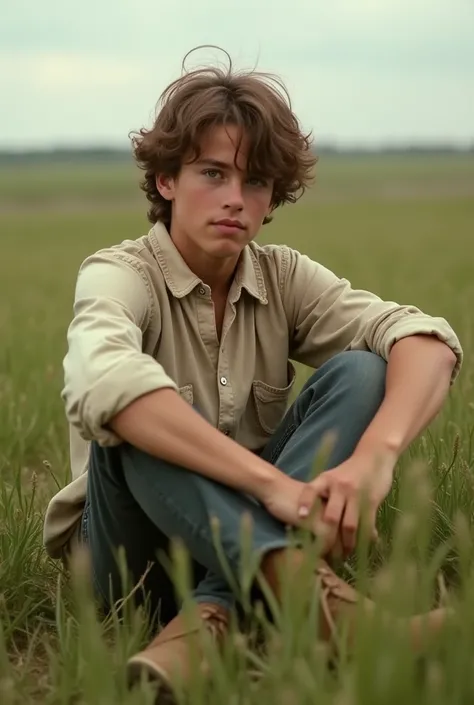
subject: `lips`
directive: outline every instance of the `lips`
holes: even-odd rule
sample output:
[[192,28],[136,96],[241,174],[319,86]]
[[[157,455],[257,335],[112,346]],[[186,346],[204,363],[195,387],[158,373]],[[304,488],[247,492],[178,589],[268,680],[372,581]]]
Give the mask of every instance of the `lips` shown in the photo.
[[241,221],[228,219],[224,219],[215,222],[215,226],[216,225],[232,228],[245,229],[245,227]]

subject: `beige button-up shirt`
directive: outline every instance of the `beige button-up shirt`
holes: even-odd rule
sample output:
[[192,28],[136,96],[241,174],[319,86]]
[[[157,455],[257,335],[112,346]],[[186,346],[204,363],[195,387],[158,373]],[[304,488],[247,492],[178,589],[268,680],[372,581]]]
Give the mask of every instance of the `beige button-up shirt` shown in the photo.
[[294,249],[284,246],[262,246],[252,243],[244,249],[228,297],[220,342],[217,334],[210,288],[187,267],[162,224],[156,224],[147,235],[97,252],[85,260],[78,273],[73,318],[68,331],[68,351],[64,361],[65,383],[62,395],[69,423],[72,481],[52,498],[45,517],[44,542],[49,555],[59,557],[77,525],[83,510],[86,492],[89,441],[94,440],[106,447],[122,442],[107,426],[110,419],[141,395],[163,387],[174,388],[214,426],[250,450],[264,447],[284,415],[295,374],[290,359],[317,368],[334,355],[345,350],[370,350],[387,359],[393,343],[412,334],[433,334],[449,345],[458,357],[453,380],[461,367],[462,350],[458,339],[446,320],[425,315],[417,308],[384,301],[368,291],[354,290],[348,282]]

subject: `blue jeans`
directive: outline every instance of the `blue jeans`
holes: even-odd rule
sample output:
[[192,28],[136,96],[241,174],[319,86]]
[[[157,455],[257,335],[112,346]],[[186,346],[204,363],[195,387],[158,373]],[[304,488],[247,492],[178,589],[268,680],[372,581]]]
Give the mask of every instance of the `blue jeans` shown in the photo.
[[[126,443],[110,448],[101,447],[94,442],[91,448],[87,498],[82,527],[83,540],[90,546],[95,592],[106,609],[123,594],[114,551],[120,546],[124,548],[129,572],[134,583],[142,577],[150,560],[155,563],[143,582],[143,591],[136,596],[138,601],[147,598],[153,614],[158,610],[160,622],[168,622],[179,610],[179,602],[168,574],[157,557],[158,551],[168,554],[170,537],[181,537],[193,560],[194,597],[196,601],[216,603],[231,608],[235,599],[216,551],[212,536],[211,517],[218,517],[220,528],[220,539],[227,562],[235,576],[239,575],[241,523],[242,516],[247,512],[253,518],[252,549],[260,555],[288,545],[289,539],[285,527],[251,497],[195,473],[156,458]],[[349,457],[380,406],[385,390],[386,364],[379,356],[369,352],[351,351],[336,355],[311,376],[261,454],[263,458],[298,480],[305,481],[310,477],[318,448],[327,431],[335,431],[338,439],[327,461],[327,469],[336,466]]]

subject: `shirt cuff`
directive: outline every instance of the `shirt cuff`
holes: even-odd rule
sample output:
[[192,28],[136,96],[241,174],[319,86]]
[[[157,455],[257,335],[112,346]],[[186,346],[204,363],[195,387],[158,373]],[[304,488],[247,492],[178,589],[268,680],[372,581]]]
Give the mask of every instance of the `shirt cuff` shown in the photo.
[[381,354],[387,360],[391,349],[395,343],[404,338],[415,335],[431,335],[436,337],[450,348],[456,356],[456,363],[452,373],[451,384],[453,384],[459,374],[463,361],[463,351],[459,340],[451,327],[445,319],[437,317],[433,317],[422,315],[408,315],[395,323],[386,334],[381,344],[382,349]]
[[107,426],[108,422],[130,404],[143,395],[162,388],[170,388],[178,391],[178,386],[150,356],[143,354],[143,359],[139,360],[134,356],[115,367],[99,380],[84,398],[82,413],[80,412],[77,419],[70,418],[70,422],[78,427],[81,436],[86,440],[94,440],[104,447],[118,445],[124,441]]

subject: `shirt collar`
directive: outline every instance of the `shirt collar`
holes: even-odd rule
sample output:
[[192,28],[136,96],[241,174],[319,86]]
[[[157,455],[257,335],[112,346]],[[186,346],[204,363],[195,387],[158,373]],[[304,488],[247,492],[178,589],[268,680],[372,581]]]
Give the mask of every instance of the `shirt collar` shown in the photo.
[[[173,296],[177,298],[182,298],[190,293],[197,285],[202,284],[201,279],[193,273],[184,260],[174,244],[166,228],[163,223],[157,222],[147,235],[152,246],[157,261],[162,271],[166,284]],[[268,303],[263,274],[256,253],[256,246],[252,244],[246,246],[243,250],[231,288],[231,301],[236,302],[240,297],[242,289],[246,289],[248,293],[264,304]]]

